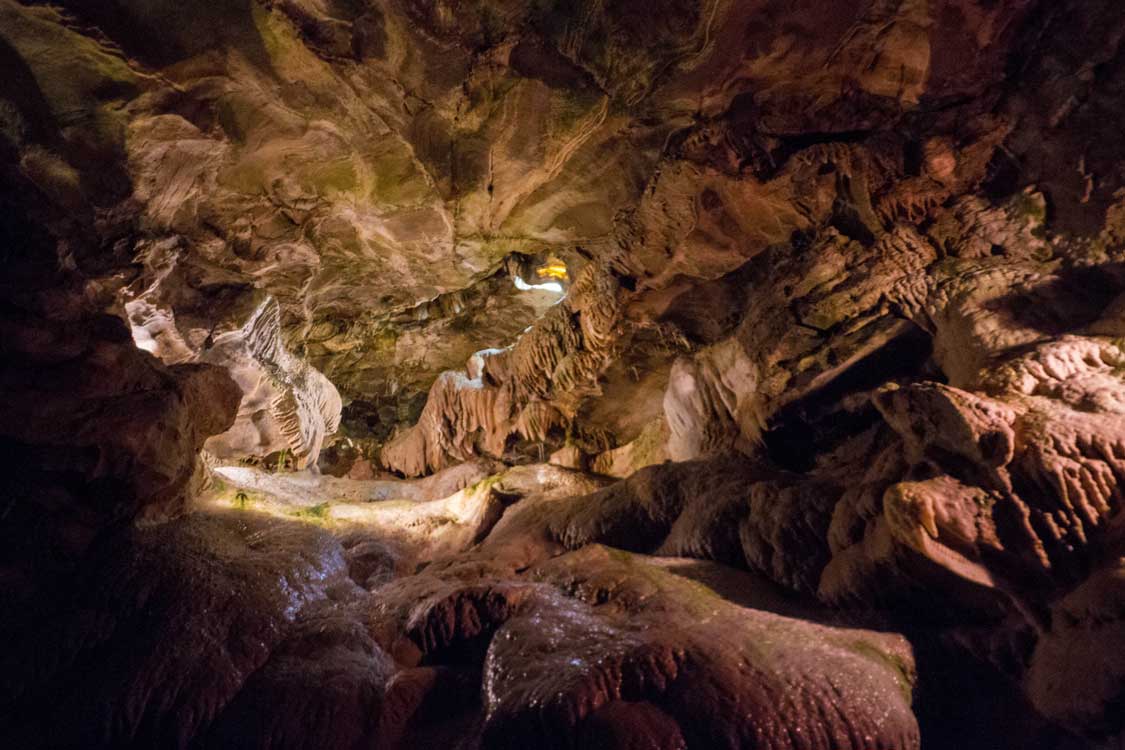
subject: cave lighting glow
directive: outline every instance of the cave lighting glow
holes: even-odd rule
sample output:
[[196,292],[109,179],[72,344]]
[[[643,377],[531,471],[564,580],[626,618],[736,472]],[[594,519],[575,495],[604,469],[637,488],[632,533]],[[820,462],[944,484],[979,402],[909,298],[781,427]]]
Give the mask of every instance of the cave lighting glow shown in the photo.
[[137,348],[151,353],[155,353],[159,345],[155,338],[144,327],[136,326],[131,326],[131,332],[134,343]]
[[514,276],[514,282],[516,287],[522,291],[537,290],[549,291],[560,295],[564,293],[564,289],[560,283],[552,281],[538,284],[529,284],[518,276]]
[[549,278],[559,280],[568,280],[568,271],[566,266],[563,262],[556,259],[553,259],[547,264],[536,269],[536,274],[541,278]]

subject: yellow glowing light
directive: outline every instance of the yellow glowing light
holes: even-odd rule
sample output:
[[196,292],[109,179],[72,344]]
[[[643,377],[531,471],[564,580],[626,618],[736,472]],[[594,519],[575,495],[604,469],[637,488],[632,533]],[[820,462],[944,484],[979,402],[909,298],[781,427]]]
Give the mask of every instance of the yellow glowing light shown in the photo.
[[566,265],[560,261],[552,261],[536,269],[536,274],[541,278],[548,278],[560,280],[568,280],[568,275]]

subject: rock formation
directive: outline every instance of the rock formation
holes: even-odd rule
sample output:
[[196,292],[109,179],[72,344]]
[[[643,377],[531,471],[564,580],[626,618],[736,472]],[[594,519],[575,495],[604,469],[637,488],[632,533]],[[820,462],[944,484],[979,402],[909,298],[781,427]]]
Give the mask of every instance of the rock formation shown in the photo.
[[164,0],[0,0],[0,454],[0,581],[11,603],[0,616],[0,745],[17,747],[742,748],[1110,748],[1125,738],[1125,557],[1125,144],[1125,17],[1113,0],[655,0],[229,0],[191,5]]

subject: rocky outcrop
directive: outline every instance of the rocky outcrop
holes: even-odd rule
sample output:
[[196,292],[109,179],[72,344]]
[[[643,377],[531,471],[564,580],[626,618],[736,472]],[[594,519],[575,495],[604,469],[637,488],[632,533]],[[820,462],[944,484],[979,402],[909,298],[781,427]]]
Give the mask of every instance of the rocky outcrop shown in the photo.
[[[122,320],[103,312],[113,292],[113,281],[98,281],[97,273],[116,231],[110,216],[87,234],[78,219],[62,217],[37,202],[29,186],[4,163],[3,178],[18,189],[0,192],[0,240],[6,268],[0,283],[0,490],[0,574],[13,614],[59,584],[58,575],[68,576],[98,538],[133,522],[154,523],[183,515],[207,478],[198,454],[206,439],[231,427],[241,394],[223,369],[202,363],[167,365],[135,347]],[[65,237],[58,244],[50,229]]]
[[[579,736],[622,737],[647,714],[633,703],[654,705],[677,729],[661,731],[658,736],[664,747],[699,745],[736,748],[754,742],[766,747],[787,746],[797,734],[811,747],[915,747],[918,742],[917,728],[906,699],[913,678],[910,651],[904,642],[867,631],[824,628],[754,608],[754,588],[749,580],[723,579],[723,570],[702,565],[678,575],[680,562],[666,559],[647,561],[593,546],[548,562],[537,570],[537,578],[577,593],[592,610],[552,618],[549,605],[507,620],[496,634],[485,661],[485,687],[492,703],[485,736],[503,737],[503,746],[515,746],[537,735],[542,722],[569,722],[591,714],[599,720],[581,728]],[[738,605],[711,598],[723,584],[749,593]],[[609,650],[593,670],[582,662],[586,653]],[[510,678],[517,665],[533,684]],[[560,681],[573,687],[561,696],[551,683]],[[615,627],[615,616],[630,614],[629,625]]]
[[1122,640],[1122,559],[1111,555],[1086,581],[1055,603],[1051,613],[1052,628],[1036,647],[1026,679],[1026,688],[1037,708],[1052,719],[1082,731],[1095,731],[1110,735],[1122,732],[1120,714],[1116,709],[1122,698],[1123,673],[1125,669],[1117,646]]
[[339,425],[341,402],[338,392],[327,378],[303,361],[291,356],[282,342],[276,300],[266,300],[255,310],[242,328],[216,335],[200,359],[225,367],[244,391],[235,427],[209,440],[205,448],[219,459],[237,459],[249,456],[264,456],[276,451],[289,451],[296,469],[315,464],[325,440],[334,433]]
[[424,474],[480,453],[497,457],[503,454],[513,436],[537,443],[559,441],[565,435],[583,392],[596,387],[597,377],[609,361],[607,347],[611,345],[619,311],[603,269],[590,266],[578,276],[565,299],[549,311],[541,323],[531,328],[510,349],[474,354],[473,373],[445,372],[434,386],[417,425],[395,437],[380,454],[384,465],[409,475]]
[[[811,747],[918,748],[918,728],[909,707],[913,676],[910,648],[900,636],[802,621],[791,616],[765,582],[716,566],[669,559],[644,559],[596,546],[537,564],[519,577],[509,568],[505,583],[469,570],[503,570],[496,557],[461,557],[386,584],[394,558],[383,555],[383,574],[370,567],[381,541],[369,533],[335,535],[313,525],[274,519],[252,511],[211,511],[105,541],[74,591],[90,621],[48,620],[7,636],[27,646],[5,651],[4,712],[0,730],[24,747],[90,746],[265,747],[302,743],[410,747],[430,729],[416,721],[435,700],[447,707],[441,723],[469,714],[463,739],[481,747],[514,747],[549,736],[558,747],[580,741],[609,742],[641,728],[664,748],[691,745],[789,747],[794,732],[807,736]],[[84,670],[91,658],[108,668]],[[480,688],[466,690],[475,672]],[[40,645],[62,644],[47,654]]]
[[8,311],[4,317],[3,405],[0,409],[0,433],[5,444],[5,527],[14,542],[31,527],[52,535],[36,541],[46,549],[77,553],[103,528],[138,516],[151,521],[182,514],[200,481],[198,454],[206,438],[230,426],[239,399],[235,386],[220,368],[199,364],[166,367],[134,348],[122,323],[110,316],[66,323]]
[[188,272],[178,266],[182,260],[174,244],[146,246],[138,257],[145,265],[146,274],[119,295],[137,345],[168,363],[203,362],[225,368],[244,394],[234,426],[209,440],[205,448],[219,460],[230,462],[246,459],[259,460],[282,451],[294,468],[315,465],[323,444],[339,427],[342,404],[337,388],[305,360],[293,355],[283,342],[279,304],[274,298],[247,290],[226,293],[221,314],[208,307],[202,311],[182,304],[179,317],[174,309],[176,297],[182,294],[183,275]]

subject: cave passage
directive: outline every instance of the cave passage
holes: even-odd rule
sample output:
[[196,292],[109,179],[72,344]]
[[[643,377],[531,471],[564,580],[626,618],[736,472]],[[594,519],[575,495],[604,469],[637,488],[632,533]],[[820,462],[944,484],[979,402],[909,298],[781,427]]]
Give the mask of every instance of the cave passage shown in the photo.
[[0,0],[0,747],[24,750],[596,750],[1104,750],[1125,747],[1125,70],[1125,17],[1118,0],[613,0]]

